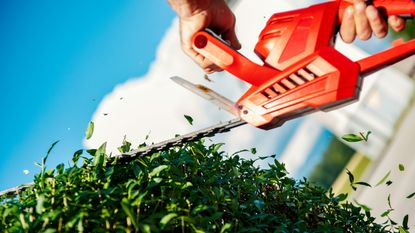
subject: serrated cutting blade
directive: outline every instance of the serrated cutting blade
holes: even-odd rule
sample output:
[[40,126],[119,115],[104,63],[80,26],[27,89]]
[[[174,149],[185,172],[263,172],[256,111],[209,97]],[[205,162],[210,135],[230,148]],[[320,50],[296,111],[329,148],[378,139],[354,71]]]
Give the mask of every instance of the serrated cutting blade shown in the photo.
[[170,79],[174,81],[174,82],[187,89],[207,100],[222,109],[227,111],[235,116],[239,117],[238,112],[235,107],[235,103],[227,98],[214,91],[207,87],[203,85],[198,84],[194,84],[178,76],[174,76]]

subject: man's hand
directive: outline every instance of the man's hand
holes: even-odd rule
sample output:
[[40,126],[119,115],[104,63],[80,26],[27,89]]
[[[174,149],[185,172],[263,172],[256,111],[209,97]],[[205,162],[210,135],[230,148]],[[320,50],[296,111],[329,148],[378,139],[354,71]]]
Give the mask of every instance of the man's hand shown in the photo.
[[[356,37],[362,40],[367,40],[372,36],[372,32],[377,38],[382,38],[386,36],[388,31],[388,26],[378,11],[375,7],[370,5],[366,5],[365,0],[354,0],[354,5],[347,8],[344,14],[340,30],[340,34],[343,40],[347,43],[353,42]],[[402,18],[395,16],[388,17],[388,22],[392,29],[396,31],[402,31],[405,27],[405,22]]]
[[222,70],[218,66],[193,50],[191,40],[194,34],[206,28],[213,30],[217,34],[221,35],[224,40],[229,42],[230,46],[236,49],[242,48],[235,34],[235,16],[229,8],[224,0],[205,0],[201,1],[195,0],[169,0],[169,2],[178,15],[180,20],[180,25],[181,45],[184,52],[192,58],[195,62],[201,66],[206,73],[211,73]]

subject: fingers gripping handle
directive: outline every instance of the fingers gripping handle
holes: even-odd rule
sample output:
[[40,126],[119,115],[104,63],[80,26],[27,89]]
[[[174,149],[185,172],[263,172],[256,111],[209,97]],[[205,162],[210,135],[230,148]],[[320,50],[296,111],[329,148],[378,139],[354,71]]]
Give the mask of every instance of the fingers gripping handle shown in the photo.
[[197,52],[217,65],[242,80],[254,86],[258,86],[267,81],[272,76],[277,75],[279,71],[254,63],[236,51],[219,38],[205,31],[197,32],[193,37],[193,49]]
[[[415,1],[413,0],[374,0],[370,3],[380,11],[381,15],[386,16],[397,15],[406,18],[411,18],[415,17]],[[339,21],[340,23],[343,18],[344,13],[346,9],[346,8],[352,5],[353,5],[353,0],[337,0],[339,3]]]
[[[196,34],[193,40],[193,47],[200,53],[205,57],[217,65],[224,69],[230,66],[234,63],[234,52],[227,48],[223,45],[216,43],[212,39],[209,34],[205,32],[201,32]],[[204,50],[207,52],[200,52]]]
[[[378,53],[358,61],[361,75],[366,75],[376,71],[384,67],[392,64],[405,58],[415,54],[415,39],[407,42]],[[415,18],[415,0],[374,0],[370,3],[378,9],[382,16],[386,16],[397,15],[406,18]],[[339,4],[339,23],[343,19],[343,15],[347,7],[353,5],[353,0],[338,0]]]

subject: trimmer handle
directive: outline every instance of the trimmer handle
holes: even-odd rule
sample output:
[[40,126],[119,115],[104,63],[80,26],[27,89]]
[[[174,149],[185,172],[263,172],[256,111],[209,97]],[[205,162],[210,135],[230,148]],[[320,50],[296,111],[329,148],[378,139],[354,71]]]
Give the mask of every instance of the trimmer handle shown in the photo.
[[254,86],[258,86],[265,82],[271,77],[279,73],[280,72],[269,67],[261,66],[251,61],[231,47],[218,36],[216,36],[212,31],[208,30],[206,31],[200,31],[193,36],[192,43],[194,49],[215,64],[231,73],[240,79]]
[[[377,8],[380,12],[382,16],[389,16],[396,15],[405,18],[411,18],[415,17],[415,1],[413,0],[372,0],[374,1],[369,1],[370,3],[368,4],[372,5]],[[339,23],[341,23],[345,11],[348,6],[353,5],[353,0],[338,0],[339,4]]]

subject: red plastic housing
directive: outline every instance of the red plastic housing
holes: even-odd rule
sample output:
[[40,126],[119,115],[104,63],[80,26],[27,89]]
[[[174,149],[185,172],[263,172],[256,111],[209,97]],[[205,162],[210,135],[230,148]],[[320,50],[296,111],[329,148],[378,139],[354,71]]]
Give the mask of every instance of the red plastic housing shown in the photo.
[[[274,14],[269,20],[259,36],[259,40],[255,48],[255,52],[263,61],[265,65],[259,65],[251,61],[230,47],[219,38],[214,36],[207,32],[199,32],[193,38],[193,46],[195,50],[219,66],[252,86],[237,102],[237,107],[240,117],[252,125],[265,129],[270,129],[279,126],[288,120],[318,110],[328,110],[349,103],[358,99],[362,82],[360,74],[371,72],[409,56],[415,53],[415,39],[357,62],[354,62],[333,48],[335,34],[344,10],[350,3],[346,1],[331,1],[292,11]],[[413,14],[415,3],[410,0],[402,0],[397,2],[406,2],[405,7],[397,7],[393,4],[393,10],[388,10],[391,0],[375,0],[374,4],[381,9],[385,9],[386,13]]]

